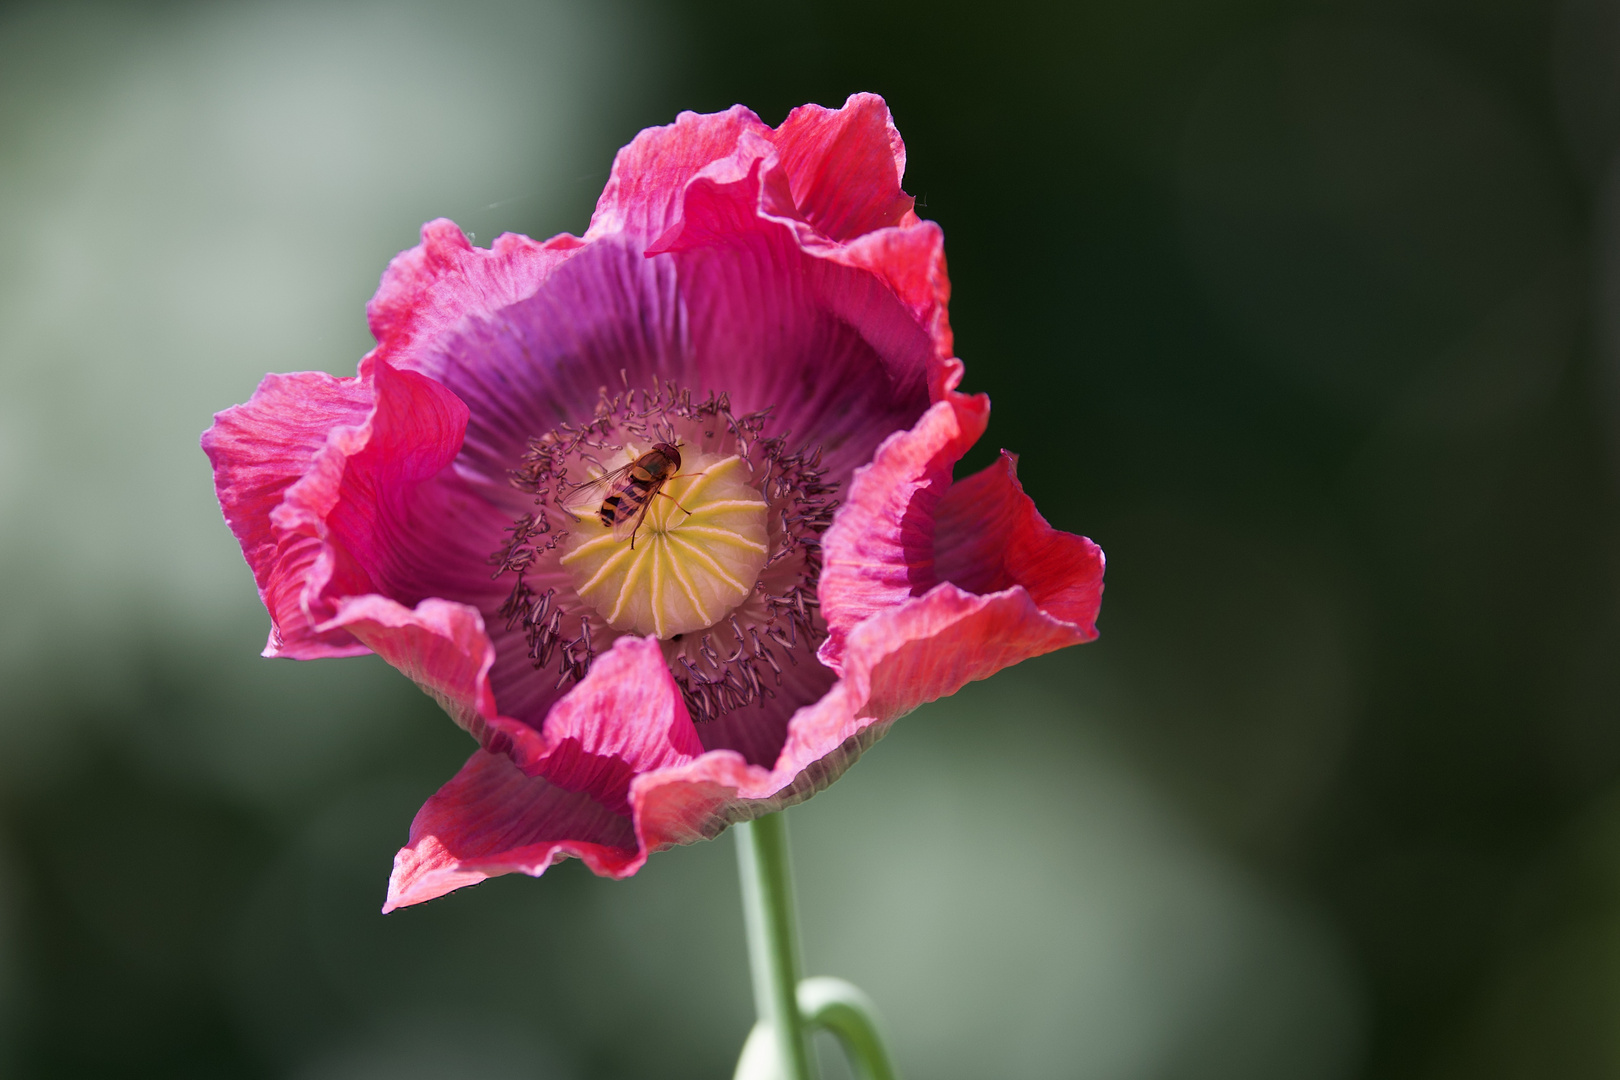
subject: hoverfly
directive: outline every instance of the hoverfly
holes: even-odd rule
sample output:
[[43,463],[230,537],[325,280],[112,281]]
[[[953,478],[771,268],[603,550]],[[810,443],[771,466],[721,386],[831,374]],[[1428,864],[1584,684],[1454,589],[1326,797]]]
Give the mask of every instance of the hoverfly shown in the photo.
[[680,470],[682,459],[678,447],[669,443],[656,441],[651,449],[625,465],[579,485],[567,496],[564,508],[579,517],[593,512],[586,509],[599,491],[607,493],[594,513],[605,527],[612,529],[615,540],[629,539],[633,550],[636,535],[653,499],[663,493],[662,489]]

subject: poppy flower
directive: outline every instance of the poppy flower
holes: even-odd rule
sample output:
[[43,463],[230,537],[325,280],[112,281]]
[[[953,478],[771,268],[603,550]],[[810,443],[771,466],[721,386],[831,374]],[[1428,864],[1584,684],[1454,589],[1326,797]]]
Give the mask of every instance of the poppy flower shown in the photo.
[[223,512],[252,569],[272,623],[266,655],[311,658],[376,653],[419,683],[480,746],[416,816],[390,881],[386,911],[512,870],[534,875],[570,855],[604,876],[630,876],[654,850],[698,840],[807,797],[833,781],[902,714],[1023,659],[1094,638],[1104,558],[1089,540],[1050,528],[1018,485],[1013,455],[957,482],[952,468],[987,426],[989,400],[957,391],[964,369],[953,353],[942,233],[901,189],[905,150],[881,97],[859,93],[838,110],[801,106],[774,130],[742,106],[644,131],[619,153],[586,234],[538,242],[509,233],[480,250],[447,220],[425,225],[421,244],[393,259],[367,312],[377,344],[351,379],[310,372],[267,376],[248,403],[221,412],[203,438]]

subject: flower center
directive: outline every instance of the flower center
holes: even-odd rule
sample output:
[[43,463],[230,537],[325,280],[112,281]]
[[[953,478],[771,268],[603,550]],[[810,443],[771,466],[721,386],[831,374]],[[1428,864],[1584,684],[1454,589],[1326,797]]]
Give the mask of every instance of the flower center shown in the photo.
[[[613,515],[587,503],[584,514],[573,526],[560,563],[567,569],[576,594],[599,613],[612,629],[665,639],[713,626],[742,602],[753,589],[769,554],[766,502],[752,482],[751,470],[738,455],[686,454],[677,476],[643,485],[628,470],[599,501],[616,500],[618,522],[611,523]],[[645,449],[629,443],[623,448],[624,466],[603,475],[633,468]]]
[[582,424],[564,424],[531,440],[510,482],[532,497],[532,508],[513,521],[507,542],[490,557],[497,574],[514,578],[502,612],[509,630],[521,630],[534,668],[558,670],[557,688],[585,677],[594,656],[626,632],[658,638],[693,720],[710,721],[773,697],[785,664],[810,663],[826,631],[817,602],[821,538],[838,504],[820,466],[820,449],[789,450],[786,433],[771,434],[768,410],[735,416],[725,393],[699,397],[670,384],[653,390],[629,389],[611,397],[604,388],[593,418]]

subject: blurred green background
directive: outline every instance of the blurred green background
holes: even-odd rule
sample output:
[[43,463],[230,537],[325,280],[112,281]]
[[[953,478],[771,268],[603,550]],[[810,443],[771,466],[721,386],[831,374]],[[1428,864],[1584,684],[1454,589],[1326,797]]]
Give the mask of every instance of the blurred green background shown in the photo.
[[368,344],[362,310],[387,259],[440,214],[474,234],[582,232],[614,150],[644,126],[742,101],[776,124],[793,104],[885,94],[911,152],[907,187],[947,233],[958,349],[997,408],[975,466],[1006,444],[1050,520],[1101,542],[1111,561],[1099,643],[1025,665],[907,718],[838,785],[792,814],[809,969],[854,978],[878,999],[911,1080],[1620,1077],[1620,517],[1616,497],[1620,250],[1620,2],[1104,0],[951,4],[460,0],[456,3],[8,4],[0,23],[0,1075],[25,1077],[552,1078],[726,1077],[752,1017],[730,839],[662,854],[630,882],[599,881],[571,862],[538,881],[509,877],[383,918],[376,910],[414,808],[463,760],[471,744],[403,678],[371,659],[302,664],[258,659],[268,620],[215,505],[197,433],[271,370],[351,371]]

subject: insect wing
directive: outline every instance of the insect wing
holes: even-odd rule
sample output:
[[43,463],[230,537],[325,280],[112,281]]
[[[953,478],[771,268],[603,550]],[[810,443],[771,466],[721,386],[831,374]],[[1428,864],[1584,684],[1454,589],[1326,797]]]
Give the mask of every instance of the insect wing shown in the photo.
[[560,508],[577,518],[596,517],[604,500],[618,492],[625,486],[625,481],[634,465],[634,461],[574,486],[559,498]]

